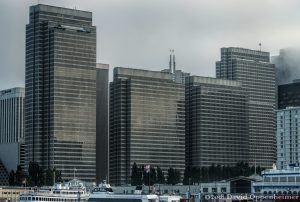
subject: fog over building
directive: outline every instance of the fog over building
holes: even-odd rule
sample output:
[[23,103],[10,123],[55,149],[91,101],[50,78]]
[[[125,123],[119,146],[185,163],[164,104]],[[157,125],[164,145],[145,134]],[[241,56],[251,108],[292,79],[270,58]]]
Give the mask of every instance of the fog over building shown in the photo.
[[109,154],[110,163],[109,167],[110,171],[110,183],[117,185],[130,183],[131,169],[134,162],[141,166],[144,165],[158,166],[166,173],[169,168],[174,168],[180,171],[182,175],[185,167],[185,98],[184,85],[173,82],[173,75],[167,72],[154,71],[150,71],[138,69],[116,67],[114,70],[113,81],[110,85],[110,143]]
[[249,147],[249,160],[252,165],[256,164],[266,168],[271,167],[276,160],[275,118],[274,110],[275,108],[275,65],[270,63],[270,54],[267,52],[240,48],[230,47],[228,48],[221,48],[221,60],[216,63],[216,74],[217,78],[233,80],[241,82],[244,89],[248,96],[248,103],[249,109],[248,113]]
[[90,12],[38,4],[30,7],[29,22],[26,26],[26,75],[25,122],[26,166],[31,161],[35,161],[45,169],[54,168],[61,171],[63,179],[68,179],[73,178],[74,172],[79,179],[87,181],[95,181],[96,177],[96,78],[97,74],[96,67],[96,27],[92,25],[92,13]]
[[280,55],[271,57],[271,62],[275,64],[276,79],[276,83],[277,85],[281,85],[291,83],[295,80],[300,79],[300,48],[287,48],[285,49],[281,49],[279,54]]

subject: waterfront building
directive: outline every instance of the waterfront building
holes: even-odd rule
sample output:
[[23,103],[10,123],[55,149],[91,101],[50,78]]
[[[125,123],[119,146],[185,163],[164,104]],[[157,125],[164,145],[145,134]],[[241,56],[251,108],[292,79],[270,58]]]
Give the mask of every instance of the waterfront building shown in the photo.
[[96,27],[92,25],[92,13],[85,11],[38,4],[30,7],[29,22],[26,26],[26,69],[25,73],[26,77],[25,86],[26,91],[25,106],[25,123],[26,165],[28,166],[30,161],[36,161],[43,169],[54,168],[62,172],[62,178],[65,180],[73,178],[75,172],[76,176],[82,180],[87,181],[96,181],[96,78],[97,74],[96,67]]
[[97,136],[96,141],[96,180],[98,184],[104,180],[108,180],[109,174],[108,170],[109,166],[109,154],[108,150],[109,144],[109,135],[108,130],[109,132],[108,111],[108,101],[109,101],[108,97],[109,93],[108,94],[109,84],[109,65],[105,64],[97,63],[97,87],[96,120],[97,120],[96,129]]
[[211,166],[212,164],[226,166],[233,166],[242,161],[248,162],[248,118],[247,93],[243,90],[241,82],[236,81],[195,76],[186,77],[186,164],[193,167]]
[[275,107],[275,65],[270,63],[270,56],[269,52],[259,51],[241,48],[230,47],[221,49],[221,60],[216,63],[216,76],[218,78],[240,81],[248,97],[248,118],[249,152],[249,161],[251,165],[255,164],[265,168],[271,167],[276,160],[276,149],[275,126],[275,115],[274,111]]
[[300,193],[300,171],[299,167],[287,167],[289,168],[277,170],[276,168],[275,168],[262,171],[262,178],[263,178],[261,182],[254,182],[252,186],[252,192],[255,193],[265,194],[274,195],[272,194],[279,195],[299,195]]
[[278,105],[278,109],[284,109],[288,107],[300,107],[300,80],[294,80],[293,83],[290,83],[278,86],[278,101],[277,99]]
[[296,164],[300,162],[300,149],[299,145],[300,141],[300,107],[289,107],[285,109],[277,110],[277,117],[276,115],[277,123],[276,137],[277,139],[277,167],[280,169],[285,169],[291,164]]
[[24,170],[24,107],[25,89],[21,87],[17,87],[0,91],[0,159],[8,172],[12,170],[16,170],[19,164]]
[[173,168],[179,170],[183,176],[185,165],[185,98],[184,85],[173,82],[173,76],[167,72],[155,71],[150,71],[138,69],[116,67],[114,70],[113,81],[110,85],[110,108],[109,112],[110,116],[110,144],[109,148],[110,162],[109,168],[110,172],[110,183],[115,185],[130,184],[131,169],[134,162],[138,165],[160,166],[160,167],[166,175],[168,168]]

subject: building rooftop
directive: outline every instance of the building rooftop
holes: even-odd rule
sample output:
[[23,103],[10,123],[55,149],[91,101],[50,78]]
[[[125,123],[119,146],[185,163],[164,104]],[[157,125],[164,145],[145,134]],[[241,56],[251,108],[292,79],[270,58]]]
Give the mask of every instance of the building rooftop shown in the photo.
[[114,70],[114,77],[127,77],[125,76],[132,77],[139,77],[154,78],[161,79],[172,80],[172,75],[171,75],[167,72],[158,71],[154,71],[139,69],[129,68],[119,67],[115,67]]
[[63,15],[69,15],[81,17],[88,18],[92,18],[92,12],[79,10],[75,9],[59,7],[55,6],[40,4],[36,4],[38,5],[31,6],[30,9],[30,13],[36,12],[39,11],[43,11],[57,14],[58,13],[62,14]]
[[191,76],[185,81],[188,83],[190,83],[195,82],[193,83],[207,84],[222,85],[229,86],[240,87],[242,86],[241,82],[230,80],[224,79],[220,79],[209,77],[195,76]]

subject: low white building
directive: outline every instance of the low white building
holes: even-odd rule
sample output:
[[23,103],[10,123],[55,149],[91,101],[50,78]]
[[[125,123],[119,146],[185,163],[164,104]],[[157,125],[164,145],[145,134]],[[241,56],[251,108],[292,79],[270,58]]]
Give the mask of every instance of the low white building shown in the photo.
[[279,195],[284,194],[300,194],[300,168],[298,167],[288,167],[288,168],[284,170],[270,169],[263,171],[262,174],[263,180],[260,182],[253,182],[253,193],[270,194],[275,194]]

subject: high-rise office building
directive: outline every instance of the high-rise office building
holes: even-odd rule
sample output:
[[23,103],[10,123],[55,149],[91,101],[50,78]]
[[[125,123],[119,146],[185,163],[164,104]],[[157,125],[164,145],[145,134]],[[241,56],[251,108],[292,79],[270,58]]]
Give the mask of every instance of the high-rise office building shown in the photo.
[[278,86],[277,101],[278,105],[278,109],[284,109],[288,107],[300,107],[300,80],[294,80],[294,82],[292,83],[281,85]]
[[274,110],[275,108],[275,65],[270,63],[270,56],[268,52],[258,51],[241,48],[230,47],[230,48],[221,48],[221,60],[216,63],[216,77],[226,79],[240,81],[244,89],[248,96],[249,112],[248,110],[249,148],[249,161],[252,165],[256,164],[262,167],[271,167],[276,160],[275,116]]
[[24,169],[24,108],[25,88],[19,87],[0,91],[0,159],[9,173],[12,170],[16,170],[18,165],[21,165]]
[[110,183],[117,185],[130,183],[131,169],[134,162],[139,165],[144,165],[159,166],[166,173],[169,168],[174,168],[178,170],[183,174],[185,163],[185,96],[184,85],[180,84],[174,82],[172,75],[166,72],[152,71],[118,67],[114,69],[113,81],[110,85],[110,133],[109,137],[110,141],[109,152],[110,158]]
[[289,107],[289,108],[277,110],[277,128],[276,132],[277,144],[277,167],[280,169],[286,169],[289,164],[295,164],[300,162],[300,148],[299,144],[300,140],[300,107]]
[[108,169],[109,169],[109,153],[108,149],[109,143],[108,123],[109,125],[108,118],[108,101],[109,101],[108,97],[109,93],[108,94],[109,84],[109,65],[105,64],[97,63],[97,94],[96,121],[97,119],[96,130],[97,134],[96,141],[96,179],[98,184],[104,180],[108,179],[109,175]]
[[26,75],[25,122],[26,166],[31,161],[35,161],[45,169],[54,167],[62,172],[63,179],[72,179],[74,174],[81,179],[87,181],[96,181],[96,175],[96,57],[96,27],[92,25],[92,13],[90,12],[38,4],[30,7],[29,23],[26,27]]
[[232,166],[241,161],[248,161],[248,116],[247,95],[243,89],[241,83],[237,81],[228,80],[194,76],[186,77],[186,164],[193,167],[211,166],[213,164]]

